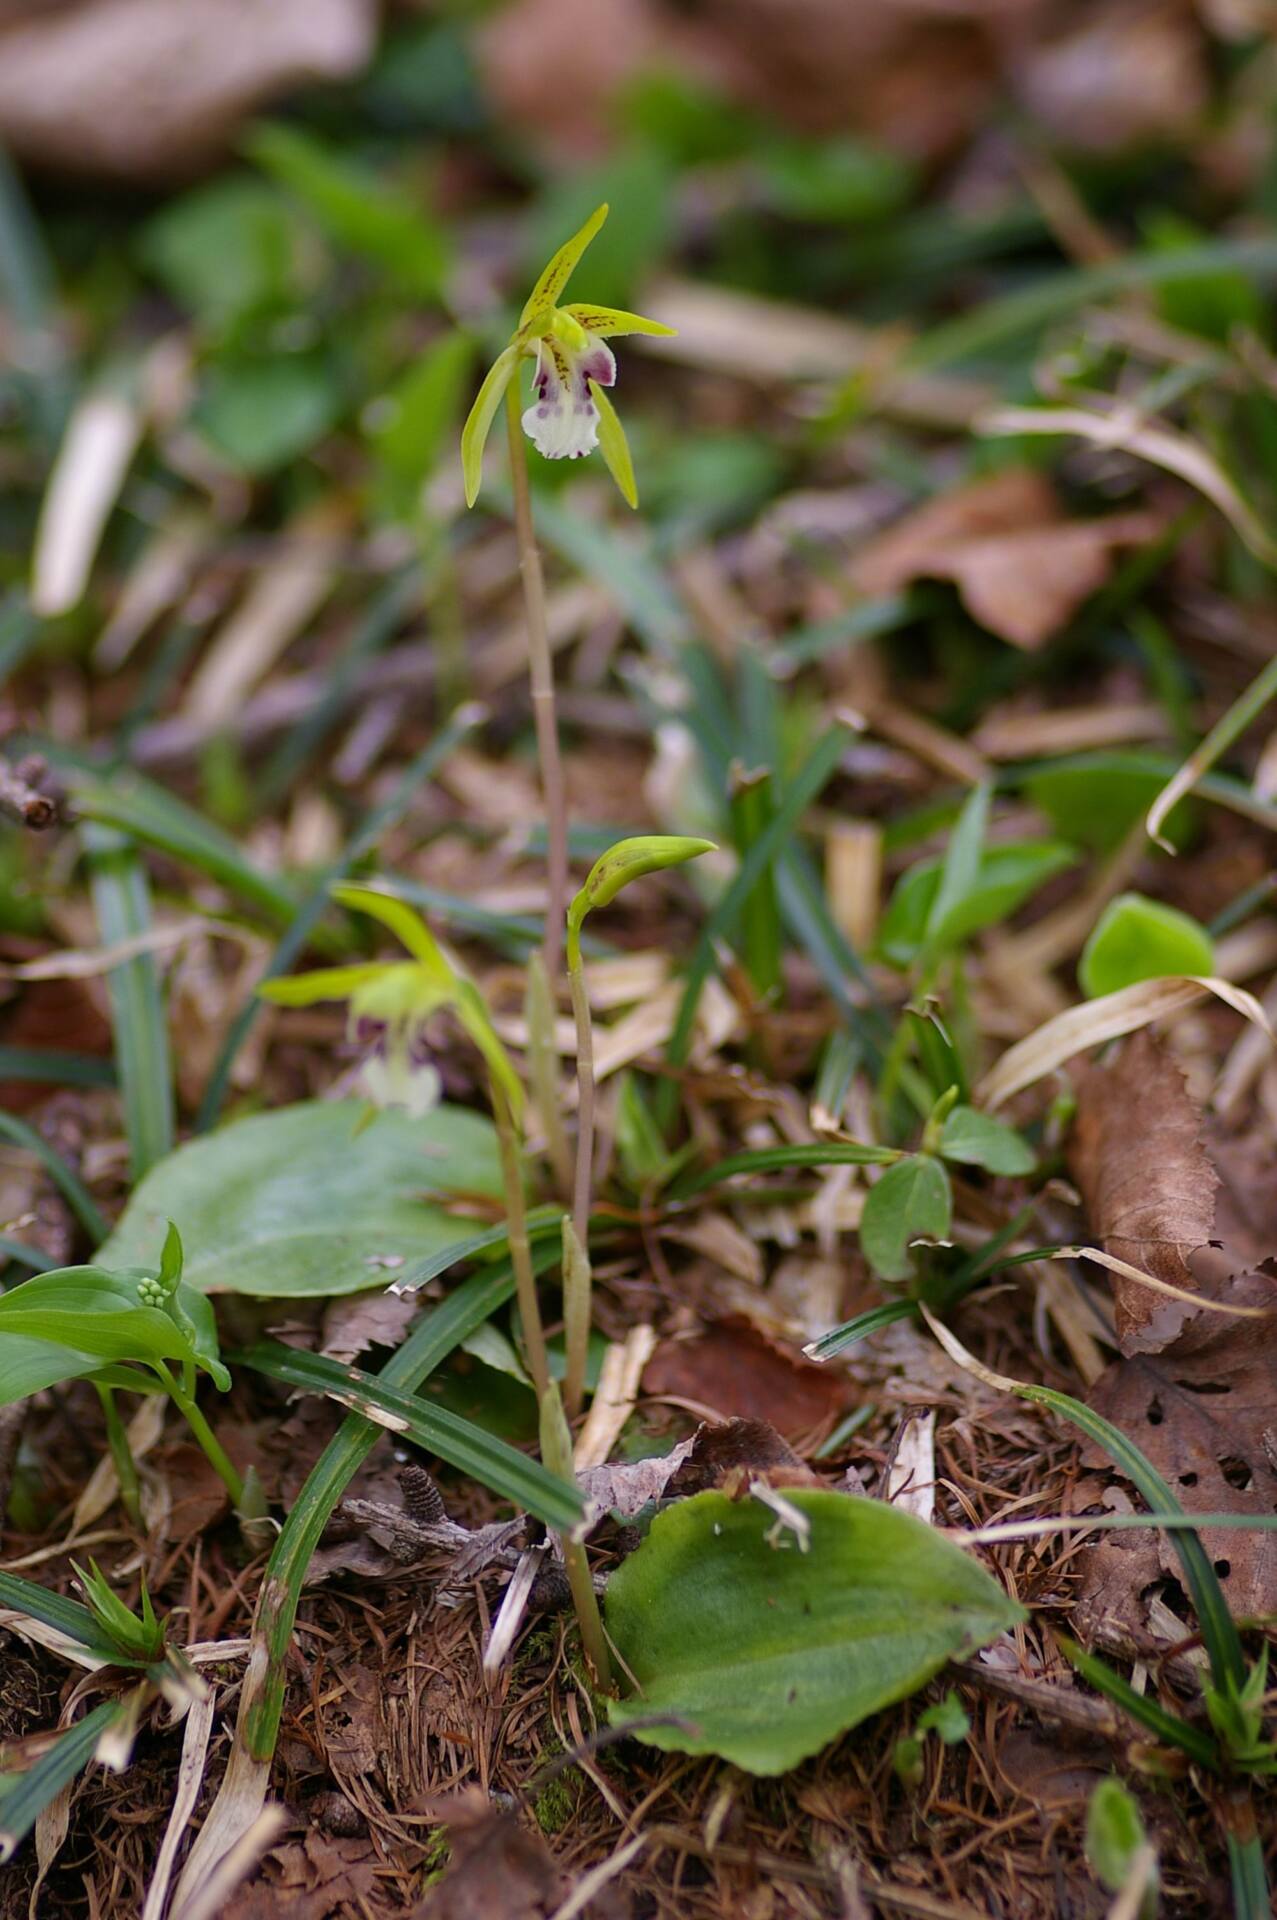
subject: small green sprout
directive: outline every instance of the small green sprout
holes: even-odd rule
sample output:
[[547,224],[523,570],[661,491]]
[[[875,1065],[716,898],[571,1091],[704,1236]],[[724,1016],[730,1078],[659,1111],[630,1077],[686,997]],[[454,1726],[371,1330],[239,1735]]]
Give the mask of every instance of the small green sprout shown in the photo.
[[585,882],[570,904],[567,915],[568,965],[579,963],[581,930],[589,911],[608,906],[625,886],[646,875],[678,866],[707,852],[717,851],[715,844],[707,839],[669,835],[631,837],[616,843],[596,861]]
[[605,390],[616,382],[616,360],[606,340],[631,333],[670,337],[676,330],[641,315],[588,303],[556,304],[579,260],[608,217],[605,202],[555,254],[534,285],[513,335],[485,377],[462,434],[462,454],[467,506],[474,506],[481,488],[483,449],[499,406],[524,357],[535,359],[534,401],[522,415],[523,431],[545,458],[581,458],[598,447],[622,495],[631,507],[638,507],[632,461],[622,425]]

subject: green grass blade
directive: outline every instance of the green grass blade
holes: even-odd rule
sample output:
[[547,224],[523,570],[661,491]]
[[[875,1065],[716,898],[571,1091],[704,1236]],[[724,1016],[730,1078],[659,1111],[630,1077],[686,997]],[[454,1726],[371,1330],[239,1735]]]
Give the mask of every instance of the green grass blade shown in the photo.
[[118,1082],[115,1068],[109,1060],[69,1051],[0,1045],[0,1081],[19,1081],[44,1083],[60,1086],[113,1086]]
[[202,872],[273,920],[290,921],[297,910],[293,890],[246,859],[234,839],[176,797],[138,775],[118,775],[108,785],[73,763],[65,768],[75,810],[82,818],[113,828]]
[[13,1574],[0,1572],[0,1607],[22,1613],[54,1629],[85,1648],[108,1657],[111,1650],[102,1639],[88,1607],[77,1601]]
[[0,1256],[15,1261],[36,1271],[53,1271],[59,1263],[50,1259],[38,1250],[31,1247],[7,1234],[0,1234]]
[[108,1237],[109,1226],[82,1182],[50,1145],[30,1127],[15,1117],[0,1110],[0,1135],[38,1157],[96,1247]]
[[[260,980],[268,980],[287,972],[309,943],[331,903],[330,888],[375,847],[386,831],[401,819],[419,790],[481,718],[477,708],[461,709],[437,737],[411,763],[386,801],[368,813],[339,855],[316,879],[299,905],[290,906],[290,924],[277,945]],[[214,1124],[224,1099],[234,1061],[264,1004],[255,994],[251,995],[224,1039],[203,1094],[196,1123],[197,1131],[205,1131]]]
[[[133,1179],[137,1181],[174,1147],[175,1134],[173,1079],[165,1012],[156,959],[153,953],[139,953],[111,968],[107,977],[116,1055]],[[151,932],[150,893],[145,871],[137,851],[125,838],[90,824],[82,830],[100,939],[108,947]]]
[[1137,1692],[1104,1659],[1088,1652],[1066,1636],[1059,1636],[1058,1644],[1071,1663],[1087,1681],[1165,1743],[1179,1747],[1197,1763],[1213,1771],[1219,1770],[1215,1745],[1210,1737],[1164,1709],[1151,1697]]
[[360,1370],[318,1354],[301,1352],[273,1342],[264,1342],[230,1358],[296,1388],[328,1396],[423,1447],[556,1530],[570,1529],[580,1522],[585,1506],[577,1489],[549,1472],[540,1464],[473,1423],[442,1407],[435,1407]]
[[686,1199],[739,1174],[758,1174],[798,1167],[817,1167],[848,1164],[861,1165],[888,1165],[903,1157],[898,1149],[865,1145],[854,1140],[803,1143],[746,1151],[728,1157],[710,1168],[684,1174],[674,1181],[667,1196],[670,1201]]
[[832,1329],[804,1349],[809,1358],[819,1361],[827,1360],[845,1349],[862,1341],[886,1326],[916,1315],[916,1305],[911,1299],[897,1299],[871,1308]]
[[0,1774],[0,1863],[8,1860],[45,1809],[67,1785],[90,1763],[102,1733],[127,1711],[127,1701],[117,1698],[104,1701],[59,1737],[32,1767],[20,1774]]

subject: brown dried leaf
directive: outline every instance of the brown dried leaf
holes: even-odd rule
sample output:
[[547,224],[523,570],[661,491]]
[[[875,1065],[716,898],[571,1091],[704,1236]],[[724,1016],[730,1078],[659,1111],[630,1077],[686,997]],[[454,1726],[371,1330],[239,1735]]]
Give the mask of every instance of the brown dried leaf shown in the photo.
[[263,102],[306,79],[350,76],[372,53],[376,11],[372,0],[275,0],[265,9],[249,0],[126,0],[80,0],[79,4],[40,7],[0,31],[0,135],[21,157],[79,173],[99,172],[126,179],[163,179],[200,165],[218,151],[239,120]]
[[[1115,1066],[1082,1065],[1073,1075],[1078,1104],[1070,1155],[1071,1170],[1085,1201],[1090,1223],[1107,1251],[1171,1285],[1194,1292],[1200,1290],[1188,1258],[1211,1239],[1219,1178],[1200,1138],[1200,1113],[1187,1091],[1181,1071],[1147,1029],[1126,1042]],[[1157,1353],[1177,1338],[1197,1310],[1121,1276],[1113,1276],[1117,1332],[1123,1354]]]
[[835,1420],[847,1408],[857,1391],[847,1375],[820,1367],[771,1342],[749,1326],[733,1319],[710,1324],[697,1339],[662,1341],[645,1370],[643,1384],[646,1394],[671,1396],[726,1418],[764,1420],[786,1437],[808,1436]]
[[448,1826],[452,1857],[445,1875],[411,1911],[410,1920],[523,1920],[540,1920],[553,1913],[567,1889],[540,1835],[521,1825],[514,1815],[494,1808],[483,1789],[471,1787],[429,1809]]
[[[1090,1392],[1090,1404],[1141,1447],[1188,1511],[1271,1514],[1277,1506],[1277,1318],[1244,1321],[1166,1297],[1118,1275],[1113,1284],[1122,1360],[1107,1369]],[[1077,1072],[1078,1114],[1071,1163],[1095,1230],[1111,1253],[1218,1306],[1265,1308],[1277,1314],[1277,1282],[1266,1272],[1245,1272],[1255,1250],[1253,1243],[1235,1251],[1215,1243],[1219,1176],[1200,1137],[1201,1116],[1173,1062],[1146,1031],[1126,1043],[1114,1064]],[[1222,1531],[1203,1535],[1235,1614],[1252,1614],[1277,1608],[1277,1560],[1267,1534]],[[1150,1551],[1092,1548],[1084,1558],[1083,1613],[1140,1627],[1140,1596],[1149,1584]],[[1173,1544],[1159,1535],[1157,1565],[1168,1576],[1178,1571]]]
[[375,1885],[377,1856],[370,1838],[333,1839],[314,1827],[301,1842],[276,1847],[266,1855],[260,1872],[251,1885],[241,1888],[222,1910],[222,1920],[325,1920],[344,1912],[367,1910],[366,1900]]
[[[1252,1323],[1229,1323],[1205,1314],[1214,1325],[1195,1339],[1191,1332],[1172,1349],[1156,1357],[1136,1357],[1114,1363],[1091,1391],[1089,1403],[1140,1446],[1188,1511],[1249,1513],[1268,1518],[1277,1508],[1277,1338],[1270,1329],[1257,1336]],[[1277,1558],[1270,1533],[1206,1529],[1202,1537],[1236,1616],[1270,1613],[1277,1609]],[[1227,1299],[1277,1307],[1277,1282],[1263,1275],[1246,1275],[1231,1285]],[[1178,1561],[1170,1540],[1158,1535],[1162,1572],[1178,1577]]]
[[1151,539],[1160,523],[1152,513],[1128,513],[1091,521],[1067,520],[1047,479],[1035,469],[1011,468],[928,502],[869,545],[856,560],[854,582],[868,594],[890,593],[920,577],[952,579],[972,616],[1006,641],[1029,650],[1043,645],[1109,577],[1115,548]]

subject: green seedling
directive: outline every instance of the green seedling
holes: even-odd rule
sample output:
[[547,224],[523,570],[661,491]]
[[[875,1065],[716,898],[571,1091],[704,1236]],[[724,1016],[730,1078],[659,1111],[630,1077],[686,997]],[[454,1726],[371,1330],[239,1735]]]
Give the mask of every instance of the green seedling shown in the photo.
[[952,1217],[952,1190],[946,1163],[978,1167],[995,1174],[1020,1177],[1033,1171],[1036,1159],[1026,1141],[1011,1127],[957,1100],[957,1087],[951,1087],[937,1102],[925,1126],[918,1153],[901,1155],[883,1172],[867,1194],[859,1226],[862,1252],[880,1279],[896,1282],[916,1279],[915,1243],[945,1241]]
[[1156,1853],[1148,1841],[1139,1810],[1132,1796],[1117,1779],[1112,1777],[1097,1784],[1088,1804],[1085,1841],[1087,1858],[1095,1875],[1110,1894],[1132,1896],[1137,1903],[1123,1908],[1135,1920],[1155,1920],[1159,1909],[1159,1879]]
[[924,1756],[926,1736],[933,1732],[945,1746],[960,1744],[970,1733],[970,1721],[955,1692],[950,1689],[941,1701],[928,1708],[919,1716],[912,1733],[904,1736],[895,1743],[892,1758],[893,1768],[903,1785],[911,1789],[920,1785],[924,1776]]
[[[1005,921],[1051,877],[1077,862],[1074,849],[1058,841],[1026,841],[986,847],[991,798],[988,786],[976,786],[960,811],[944,858],[929,858],[910,866],[896,885],[879,931],[878,948],[881,959],[913,977],[915,1002],[923,1005],[942,982],[948,979],[952,995],[962,998],[962,952],[976,934]],[[900,1021],[878,1084],[879,1111],[888,1119],[905,1070],[920,1035],[915,1021]],[[945,1078],[966,1079],[960,1061],[950,1061]]]
[[[206,1373],[221,1392],[230,1389],[230,1375],[220,1359],[215,1319],[209,1299],[182,1281],[182,1243],[176,1226],[170,1223],[159,1270],[81,1266],[41,1273],[0,1297],[0,1405],[9,1404],[67,1379],[87,1378],[101,1390],[164,1391],[174,1401],[239,1509],[243,1496],[243,1480],[213,1433],[196,1402],[196,1375]],[[122,1428],[111,1412],[107,1432],[121,1472],[121,1487],[137,1488]]]

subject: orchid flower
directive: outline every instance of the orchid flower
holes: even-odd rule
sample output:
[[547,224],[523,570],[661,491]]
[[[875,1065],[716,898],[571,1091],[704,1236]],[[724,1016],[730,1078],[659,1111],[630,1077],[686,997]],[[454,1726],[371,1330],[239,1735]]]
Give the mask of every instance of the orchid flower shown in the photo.
[[275,1004],[300,1006],[338,999],[348,1003],[348,1035],[361,1049],[360,1084],[376,1108],[401,1108],[419,1118],[437,1106],[442,1084],[427,1037],[427,1022],[440,1011],[450,1011],[482,1054],[492,1080],[516,1118],[522,1109],[522,1088],[473,981],[449,960],[421,918],[402,900],[372,888],[344,885],[333,888],[333,898],[340,904],[373,917],[391,930],[412,957],[407,961],[376,962],[321,969],[290,978],[265,982],[257,991]]
[[498,408],[524,357],[535,359],[533,402],[522,415],[523,430],[546,459],[580,458],[598,447],[621,493],[631,507],[638,506],[633,467],[624,431],[606,390],[616,382],[616,361],[607,339],[628,333],[670,337],[676,330],[638,314],[586,303],[556,304],[582,255],[608,216],[606,202],[554,256],[541,274],[523,310],[515,332],[486,375],[462,433],[462,453],[467,506],[473,506],[480,492],[483,449]]

